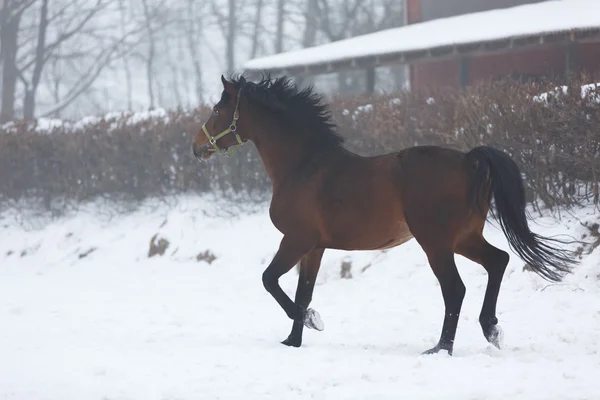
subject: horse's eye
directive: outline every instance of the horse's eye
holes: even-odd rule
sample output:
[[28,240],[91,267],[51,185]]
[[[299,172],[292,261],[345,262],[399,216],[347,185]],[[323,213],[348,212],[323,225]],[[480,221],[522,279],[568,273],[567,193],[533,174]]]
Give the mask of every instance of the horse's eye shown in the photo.
[[218,109],[214,109],[213,111],[214,115],[218,116],[219,114],[219,110]]

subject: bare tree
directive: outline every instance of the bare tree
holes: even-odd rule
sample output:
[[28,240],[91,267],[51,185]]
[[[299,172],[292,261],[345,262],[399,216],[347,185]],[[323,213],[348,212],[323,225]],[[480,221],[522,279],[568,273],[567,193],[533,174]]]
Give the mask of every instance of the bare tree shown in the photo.
[[283,50],[284,28],[285,12],[285,0],[277,0],[277,27],[275,45],[275,53],[281,53]]
[[[123,64],[125,77],[127,96],[127,109],[130,110],[133,108],[132,90],[132,77],[130,63],[129,52],[123,52],[122,56],[122,60]],[[120,27],[122,36],[126,35],[126,26],[127,20],[126,15],[129,9],[126,7],[125,0],[119,0]]]
[[[398,0],[183,0],[170,2],[161,0],[0,0],[0,82],[2,102],[0,112],[0,121],[6,121],[22,114],[26,118],[42,115],[69,115],[101,110],[109,105],[131,109],[149,103],[150,107],[180,105],[184,103],[202,102],[207,96],[203,80],[208,66],[222,65],[227,74],[233,72],[241,60],[240,53],[253,58],[265,52],[282,52],[294,47],[309,47],[321,42],[329,42],[401,24]],[[375,73],[373,69],[366,74],[362,70],[338,75],[340,91],[360,89],[365,81],[373,85]],[[213,40],[212,31],[222,34],[223,40]],[[142,84],[142,97],[134,91]],[[313,83],[308,76],[303,83]]]
[[[1,120],[6,121],[15,118],[15,105],[18,83],[22,84],[23,118],[32,119],[35,115],[37,93],[44,76],[44,69],[49,62],[53,65],[54,72],[58,71],[58,66],[63,62],[72,67],[69,71],[71,76],[74,71],[80,73],[79,78],[75,77],[75,83],[67,92],[66,97],[69,103],[74,100],[73,94],[81,94],[84,88],[88,88],[105,65],[101,63],[109,53],[111,57],[122,41],[112,37],[113,44],[105,47],[99,45],[107,39],[101,32],[90,26],[95,17],[109,5],[108,0],[82,1],[78,0],[63,0],[51,7],[49,0],[32,0],[26,1],[6,0],[2,12],[2,35],[3,58],[2,79],[3,83]],[[23,14],[28,9],[37,10],[37,17],[30,16],[32,24],[20,27]],[[86,48],[72,49],[65,51],[61,50],[67,43],[74,40],[88,44]],[[81,69],[81,65],[73,61],[97,57],[92,66]],[[56,83],[51,91],[54,98],[60,95],[60,85]],[[99,41],[95,46],[89,45],[90,40],[83,40],[84,37]]]
[[[305,27],[302,42],[302,47],[305,48],[315,45],[317,35],[319,19],[319,0],[307,0],[306,5],[306,9],[304,13]],[[310,85],[314,83],[314,77],[301,77],[296,79],[296,83],[300,86],[305,85]]]
[[332,0],[318,0],[320,20],[320,29],[330,41],[337,41],[352,36],[351,34],[362,0],[345,0],[340,3]]
[[[69,106],[75,100],[89,89],[107,65],[118,59],[120,55],[118,50],[122,48],[126,51],[129,49],[129,51],[139,44],[140,39],[128,42],[129,38],[140,32],[136,29],[129,31],[122,37],[114,41],[111,45],[101,49],[95,58],[95,62],[82,71],[77,71],[78,78],[71,84],[69,90],[61,98],[60,102],[45,110],[42,116],[49,116],[59,112]],[[71,62],[70,67],[74,69],[75,67]]]
[[317,34],[319,17],[319,0],[307,0],[307,3],[305,15],[305,28],[303,38],[303,47],[309,47],[315,44]]
[[217,23],[221,30],[226,41],[225,56],[227,73],[229,74],[233,72],[235,68],[235,50],[237,34],[236,5],[236,0],[227,0],[227,15],[224,15],[220,10],[219,4],[218,0],[212,0],[211,5],[211,10],[213,14],[218,19]]
[[264,4],[263,0],[257,0],[255,8],[255,16],[253,26],[252,43],[251,47],[250,58],[255,58],[258,52],[258,48],[260,41],[260,33],[262,28],[261,21],[262,21],[263,5]]
[[48,0],[41,0],[40,19],[38,27],[38,35],[32,76],[30,84],[23,76],[23,70],[20,74],[20,77],[24,84],[25,88],[24,104],[23,107],[24,119],[32,119],[33,117],[35,105],[35,93],[39,84],[43,67],[47,59],[46,51],[46,35],[49,21],[48,20]]
[[155,54],[155,45],[154,30],[152,22],[152,16],[148,4],[147,0],[141,0],[142,2],[144,14],[145,27],[147,31],[148,45],[148,51],[146,57],[146,70],[147,84],[150,107],[152,110],[154,107],[155,98],[154,96],[153,81],[154,77],[153,72],[153,66]]
[[[55,40],[48,43],[47,40],[48,31],[51,21],[48,14],[48,4],[49,0],[40,0],[40,18],[38,23],[37,36],[37,42],[33,58],[24,60],[20,66],[19,72],[19,76],[25,88],[23,108],[23,115],[24,119],[33,119],[35,114],[36,94],[45,64],[53,55],[56,50],[65,42],[76,35],[84,29],[89,22],[99,11],[105,7],[103,0],[97,0],[95,4],[89,10],[85,11],[78,9],[77,11],[84,16],[81,18],[72,18],[73,23],[68,26]],[[25,72],[31,68],[31,77],[27,78]],[[77,1],[72,1],[70,5],[77,6]]]
[[203,33],[201,26],[198,26],[198,21],[205,19],[203,2],[199,4],[194,0],[187,0],[186,9],[187,17],[184,21],[184,33],[187,40],[187,50],[188,50],[195,79],[195,84],[196,100],[200,103],[203,99],[202,69],[200,57],[200,44],[202,43]]
[[228,15],[227,38],[226,56],[227,62],[227,72],[232,73],[235,67],[235,60],[234,56],[235,52],[236,30],[236,12],[235,14],[236,7],[235,0],[228,0]]
[[20,25],[23,14],[36,0],[3,0],[0,12],[0,46],[2,57],[2,93],[0,113],[0,123],[9,121],[14,118],[15,108],[15,99],[17,82],[19,74],[19,70],[17,66],[18,42]]

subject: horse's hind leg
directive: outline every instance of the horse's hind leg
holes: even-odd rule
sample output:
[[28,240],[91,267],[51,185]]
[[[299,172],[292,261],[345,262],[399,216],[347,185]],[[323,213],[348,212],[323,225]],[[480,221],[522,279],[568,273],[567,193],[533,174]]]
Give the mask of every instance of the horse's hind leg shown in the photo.
[[[312,295],[324,252],[325,248],[315,248],[304,257],[301,262],[295,299],[295,304],[299,306],[305,313],[312,299]],[[286,340],[281,343],[289,346],[300,347],[302,343],[302,339],[303,329],[306,321],[298,320],[294,320],[291,332]],[[313,326],[309,324],[309,327],[314,327],[315,329],[322,330],[322,326],[318,325]],[[319,319],[316,323],[320,323]]]
[[446,350],[450,356],[452,354],[459,316],[466,290],[458,272],[454,259],[454,254],[452,250],[442,249],[426,249],[427,256],[431,267],[440,284],[445,306],[445,315],[440,339],[437,345],[433,348],[424,352],[423,354],[431,354],[439,352],[441,350]]
[[493,246],[486,241],[480,231],[469,236],[457,246],[456,252],[483,266],[488,273],[488,281],[483,303],[479,319],[486,340],[498,348],[501,346],[501,332],[496,315],[496,306],[502,279],[509,260],[509,254]]

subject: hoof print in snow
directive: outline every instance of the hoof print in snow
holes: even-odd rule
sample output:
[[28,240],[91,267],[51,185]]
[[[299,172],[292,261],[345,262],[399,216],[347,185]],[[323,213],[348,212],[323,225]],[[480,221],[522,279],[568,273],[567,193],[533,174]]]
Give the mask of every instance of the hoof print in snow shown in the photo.
[[93,247],[89,249],[88,250],[83,252],[78,255],[79,259],[82,259],[86,257],[90,254],[96,250],[98,249],[94,247]]
[[14,252],[12,250],[8,250],[10,251],[7,251],[6,256],[7,257],[11,256]]
[[200,253],[196,256],[196,260],[199,262],[204,261],[210,264],[215,261],[217,257],[209,250]]
[[20,254],[20,256],[21,258],[31,254],[37,253],[35,252],[40,248],[41,244],[41,242],[36,244],[22,250]]
[[158,238],[158,234],[155,234],[151,239],[150,243],[150,247],[148,253],[148,257],[150,258],[158,254],[158,255],[162,256],[165,252],[169,245],[170,244],[168,240],[163,238]]
[[340,277],[343,279],[351,279],[353,278],[351,268],[352,270],[352,263],[349,261],[343,261],[341,265]]

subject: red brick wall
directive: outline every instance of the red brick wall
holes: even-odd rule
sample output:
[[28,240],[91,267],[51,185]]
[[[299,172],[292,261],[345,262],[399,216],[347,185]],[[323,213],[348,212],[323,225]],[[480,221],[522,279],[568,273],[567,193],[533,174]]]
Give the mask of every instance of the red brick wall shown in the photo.
[[430,62],[416,64],[411,66],[411,89],[417,89],[427,87],[443,87],[448,86],[457,88],[459,85],[459,69],[460,65],[458,60],[448,60],[444,61]]
[[585,43],[577,46],[575,53],[575,62],[577,66],[588,73],[593,73],[600,74],[600,43]]
[[515,52],[499,55],[494,55],[472,58],[469,61],[469,84],[482,80],[489,80],[512,73],[553,76],[559,76],[564,75],[566,66],[566,48],[561,46],[556,48],[540,50],[532,50],[524,52]]
[[[468,60],[468,85],[483,80],[490,80],[513,73],[552,76],[563,76],[566,69],[566,47],[561,46],[540,50],[532,50],[485,56],[473,57]],[[411,67],[411,86],[416,89],[429,86],[459,88],[460,64],[458,60],[440,61],[420,63]],[[574,58],[576,70],[584,70],[590,73],[600,74],[600,43],[577,45],[574,52]]]
[[421,21],[421,0],[406,0],[406,4],[407,22],[409,24],[416,23]]

